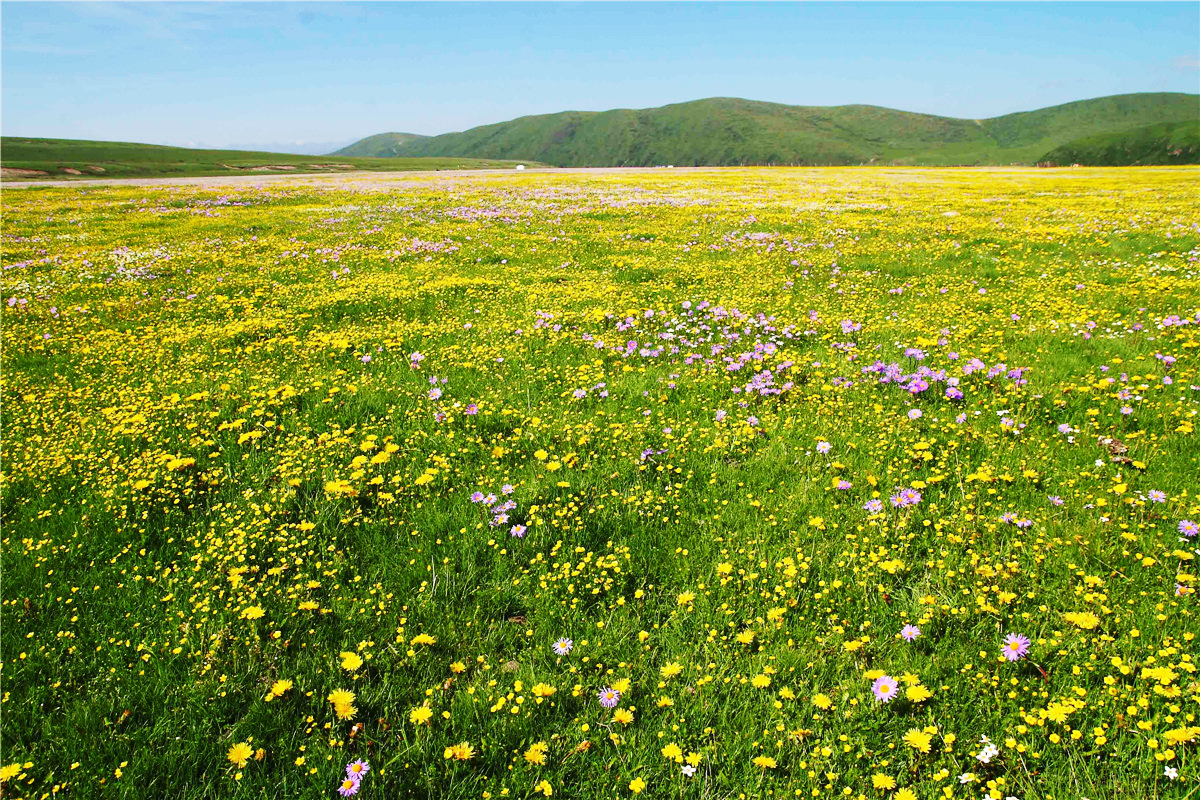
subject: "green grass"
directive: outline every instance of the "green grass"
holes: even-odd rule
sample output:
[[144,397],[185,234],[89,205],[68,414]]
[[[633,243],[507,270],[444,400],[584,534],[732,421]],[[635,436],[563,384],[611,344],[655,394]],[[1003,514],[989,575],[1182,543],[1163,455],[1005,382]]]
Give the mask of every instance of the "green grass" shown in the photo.
[[331,173],[359,170],[384,172],[495,168],[510,168],[521,162],[499,159],[451,157],[356,158],[339,156],[311,156],[228,150],[205,150],[131,143],[13,137],[3,137],[0,141],[0,166],[6,169],[31,171],[26,175],[4,174],[4,180],[25,180],[107,178],[158,178],[248,174]]
[[[1026,800],[1189,798],[1200,788],[1194,539],[1181,540],[1181,520],[1199,521],[1200,287],[1196,168],[1105,170],[762,169],[595,174],[517,173],[340,188],[280,182],[219,188],[64,185],[4,194],[0,294],[0,663],[0,775],[3,797],[332,798],[349,761],[371,762],[359,798],[542,798],[626,800],[653,798],[978,798],[985,789]],[[874,700],[875,673],[919,681],[930,697]],[[879,360],[910,373],[927,366],[933,387],[915,393],[869,369]],[[1028,657],[1009,663],[1000,653],[1010,632],[1032,640]],[[624,682],[623,723],[596,693]],[[472,493],[516,503],[502,525]],[[923,495],[913,508],[893,508],[890,497],[909,486]],[[341,715],[326,698],[339,688],[358,696]],[[227,756],[238,743],[263,756],[236,767]],[[742,391],[769,370],[779,394]],[[475,749],[467,761],[445,757],[460,742]],[[904,740],[929,729],[929,753]],[[670,746],[698,762],[689,778]],[[566,635],[575,649],[560,658],[551,646]],[[979,762],[984,735],[1001,751]],[[1102,437],[1129,448],[1118,461]],[[430,725],[410,721],[426,705]]]
[[942,165],[982,165],[1033,164],[1050,149],[1081,137],[1127,130],[1152,123],[1200,120],[1200,99],[1195,95],[1159,93],[1106,97],[983,120],[955,119],[860,105],[829,107],[792,106],[730,98],[714,98],[642,110],[621,109],[603,112],[566,112],[528,117],[432,137],[412,137],[407,134],[379,134],[338,152],[382,156],[467,156],[537,160],[557,166],[838,165],[877,164]]

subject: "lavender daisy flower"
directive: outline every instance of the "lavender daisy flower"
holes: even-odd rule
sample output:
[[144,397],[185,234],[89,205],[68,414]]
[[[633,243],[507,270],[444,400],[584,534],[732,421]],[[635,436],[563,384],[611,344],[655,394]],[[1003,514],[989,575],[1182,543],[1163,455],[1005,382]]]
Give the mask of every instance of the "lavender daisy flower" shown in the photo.
[[565,656],[569,654],[573,648],[573,642],[571,639],[564,637],[560,637],[552,646],[553,651],[560,656]]
[[483,493],[478,491],[474,491],[470,496],[470,501],[473,503],[479,503],[483,501],[484,497]]
[[600,705],[606,708],[613,708],[617,706],[620,700],[620,693],[614,689],[606,687],[598,693]]
[[370,767],[369,762],[360,759],[354,761],[347,765],[346,770],[348,777],[360,779],[370,771]]
[[905,626],[902,629],[900,633],[901,637],[906,641],[911,642],[918,638],[921,634],[919,627],[910,624]]
[[907,415],[909,419],[915,421],[923,416],[923,413],[920,409],[914,408],[908,411]]
[[883,505],[882,501],[876,498],[877,499],[872,499],[863,505],[863,509],[873,514],[877,514],[881,513],[883,509]]
[[526,526],[520,525],[514,525],[510,530],[511,536],[518,538],[523,538],[527,530]]
[[430,400],[436,400],[440,398],[443,393],[441,388],[436,387],[429,390],[428,396]]
[[511,484],[504,484],[501,489],[502,494],[509,495],[513,493],[515,487]]
[[878,702],[885,703],[889,702],[896,697],[899,691],[898,682],[889,676],[885,675],[873,681],[872,688],[872,692]]
[[830,453],[832,449],[832,445],[828,442],[823,440],[818,442],[816,446],[817,452],[823,455]]
[[348,776],[341,781],[337,792],[344,797],[350,797],[356,795],[359,791],[361,787],[361,782],[359,778]]
[[836,488],[843,491],[851,489],[853,485],[850,481],[843,479],[839,479],[836,485]]
[[1156,503],[1164,503],[1166,500],[1166,496],[1164,492],[1157,490],[1151,490],[1148,494],[1149,500]]
[[1178,529],[1179,533],[1180,533],[1187,537],[1195,537],[1200,531],[1200,525],[1192,521],[1184,519],[1179,522]]
[[1064,503],[1063,499],[1060,496],[1052,495],[1048,496],[1048,500],[1052,505],[1057,506],[1062,506]]
[[1030,640],[1022,634],[1009,634],[1006,638],[1004,643],[1003,652],[1004,658],[1010,661],[1015,661],[1024,657],[1028,652],[1030,645]]

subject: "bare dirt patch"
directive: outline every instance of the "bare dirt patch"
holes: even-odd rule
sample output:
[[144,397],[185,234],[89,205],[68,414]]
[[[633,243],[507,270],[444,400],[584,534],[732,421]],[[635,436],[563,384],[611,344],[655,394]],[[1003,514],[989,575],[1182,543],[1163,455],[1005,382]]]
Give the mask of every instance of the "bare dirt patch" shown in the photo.
[[0,168],[0,177],[10,178],[33,177],[48,175],[46,171],[31,169],[13,168],[9,167]]
[[106,169],[102,167],[94,165],[90,165],[86,168],[90,171],[96,173],[105,173]]
[[63,168],[63,172],[70,174],[77,175],[83,175],[82,171],[74,168]]

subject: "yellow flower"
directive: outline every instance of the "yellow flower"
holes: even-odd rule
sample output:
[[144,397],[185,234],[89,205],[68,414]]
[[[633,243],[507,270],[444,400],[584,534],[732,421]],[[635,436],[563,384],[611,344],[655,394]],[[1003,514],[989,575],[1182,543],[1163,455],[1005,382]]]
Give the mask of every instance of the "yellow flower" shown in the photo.
[[299,604],[299,610],[315,610],[319,608],[319,604],[315,602],[310,600],[306,600]]
[[249,759],[253,756],[254,752],[253,748],[248,744],[244,742],[239,742],[231,746],[228,751],[227,756],[228,761],[240,768],[245,767]]
[[243,619],[255,620],[265,616],[265,611],[261,607],[255,606],[250,606],[244,609],[243,609],[239,616]]
[[628,725],[632,723],[634,719],[634,715],[632,711],[624,708],[619,708],[614,713],[613,717],[615,721]]
[[542,765],[546,764],[546,757],[547,743],[544,741],[540,741],[530,746],[524,754],[524,759],[531,764]]
[[778,694],[781,699],[787,700],[791,700],[795,699],[796,695],[790,688],[785,686],[780,690]]
[[767,756],[757,756],[752,761],[753,764],[763,769],[773,769],[777,767],[777,762],[774,758]]
[[611,686],[614,690],[623,695],[629,692],[631,687],[631,681],[627,678],[623,678],[614,682]]
[[466,665],[460,661],[456,661],[450,665],[450,670],[455,674],[459,674],[463,673],[466,669]]
[[539,683],[530,688],[531,693],[538,697],[548,697],[556,693],[557,689],[554,686],[543,683]]
[[294,684],[291,680],[284,679],[275,681],[272,685],[269,693],[267,697],[268,699],[281,696],[292,688]]
[[906,692],[906,698],[910,701],[916,703],[922,702],[932,697],[932,693],[925,686],[917,684],[908,688]]
[[347,671],[354,672],[362,666],[364,660],[357,653],[346,651],[339,653],[341,660],[341,667]]
[[819,693],[812,697],[812,704],[821,710],[827,710],[831,707],[832,703],[831,699],[823,693]]
[[896,792],[893,796],[892,800],[918,800],[917,796],[913,791],[906,787]]
[[431,709],[427,706],[422,705],[411,709],[408,719],[411,724],[418,725],[428,725],[433,713]]
[[892,778],[883,774],[877,773],[872,776],[872,784],[875,789],[891,790],[896,787],[896,781]]
[[768,687],[771,683],[771,678],[767,675],[761,674],[754,677],[751,681],[752,686],[760,689]]
[[639,777],[632,780],[629,785],[629,789],[635,794],[640,794],[646,787],[646,782]]
[[1099,625],[1101,619],[1091,612],[1072,612],[1064,614],[1064,619],[1082,629],[1089,630],[1093,629]]
[[696,596],[693,592],[686,591],[677,595],[677,603],[681,606],[690,604],[694,601]]
[[661,676],[665,679],[669,679],[681,673],[683,668],[679,663],[672,662],[663,666],[660,670]]
[[19,774],[22,768],[20,763],[12,763],[0,768],[0,782],[5,782]]
[[931,735],[922,731],[914,729],[909,731],[903,736],[903,740],[906,744],[922,753],[929,753],[932,739]]
[[549,797],[554,793],[551,785],[548,781],[543,779],[534,788],[534,792],[541,792],[545,797]]
[[756,634],[752,631],[747,630],[737,634],[735,638],[737,642],[744,645],[748,645],[752,643]]
[[467,761],[476,753],[469,743],[463,742],[446,748],[444,751],[444,758]]
[[416,645],[431,645],[436,643],[436,638],[428,634],[422,633],[414,637],[413,638],[410,643]]
[[670,743],[661,749],[662,755],[669,760],[681,762],[683,754],[681,749],[674,743]]

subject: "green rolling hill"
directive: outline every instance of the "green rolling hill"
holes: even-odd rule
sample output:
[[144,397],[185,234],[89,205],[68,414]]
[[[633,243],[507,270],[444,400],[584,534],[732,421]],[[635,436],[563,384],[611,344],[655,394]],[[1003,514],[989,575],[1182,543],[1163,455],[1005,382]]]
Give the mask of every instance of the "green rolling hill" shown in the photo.
[[324,173],[355,171],[402,171],[491,168],[510,168],[518,162],[453,156],[443,157],[410,157],[364,158],[296,155],[232,150],[206,150],[130,143],[12,137],[1,137],[0,142],[0,163],[4,180],[25,180],[103,178],[154,178],[245,174]]
[[1042,161],[1059,165],[1080,164],[1122,166],[1134,166],[1188,164],[1200,164],[1200,121],[1189,121],[1145,126],[1128,131],[1098,135],[1074,140],[1051,151],[1043,157]]
[[1200,95],[1159,93],[1106,97],[981,120],[956,119],[861,105],[829,107],[792,106],[730,98],[714,98],[641,110],[622,109],[602,112],[568,112],[526,117],[439,136],[421,137],[404,134],[383,134],[365,139],[333,154],[416,157],[451,156],[534,160],[558,166],[744,165],[759,164],[833,165],[858,164],[941,165],[1034,164],[1055,148],[1086,137],[1123,133],[1149,125],[1200,121]]

